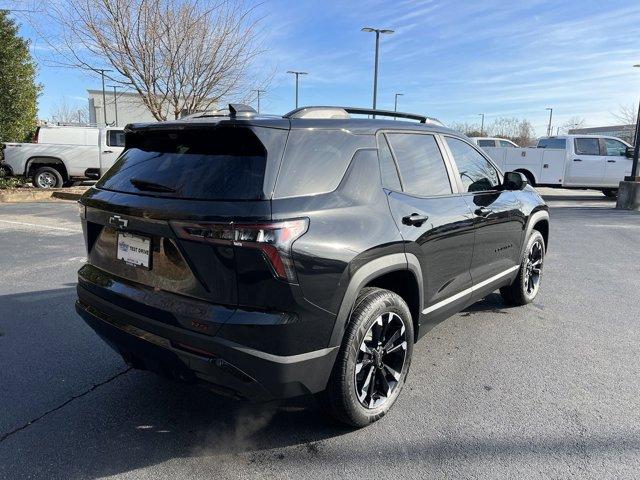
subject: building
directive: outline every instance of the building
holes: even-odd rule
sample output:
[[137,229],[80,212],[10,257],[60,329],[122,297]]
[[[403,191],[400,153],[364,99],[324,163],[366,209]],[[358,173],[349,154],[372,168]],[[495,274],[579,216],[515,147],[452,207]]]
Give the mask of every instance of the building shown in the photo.
[[588,128],[571,129],[567,132],[570,134],[582,134],[606,136],[610,136],[622,139],[628,143],[634,145],[635,125],[617,125],[615,126],[592,127]]
[[[140,96],[136,93],[118,91],[114,97],[113,89],[105,90],[106,106],[106,123],[109,125],[123,126],[129,123],[142,122],[153,122],[157,121],[144,104]],[[89,107],[89,123],[101,126],[105,126],[105,122],[103,104],[103,94],[102,90],[87,90]]]

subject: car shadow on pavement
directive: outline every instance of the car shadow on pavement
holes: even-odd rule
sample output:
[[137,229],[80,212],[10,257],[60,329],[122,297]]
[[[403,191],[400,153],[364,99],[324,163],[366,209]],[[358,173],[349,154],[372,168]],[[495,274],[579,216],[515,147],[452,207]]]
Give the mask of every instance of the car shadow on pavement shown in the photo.
[[2,418],[0,433],[0,478],[101,478],[188,457],[218,457],[251,456],[268,449],[290,447],[313,451],[315,442],[351,431],[326,419],[312,397],[275,403],[255,404],[223,398],[200,387],[166,380],[151,373],[128,369],[115,353],[111,351],[74,312],[75,288],[70,288],[0,296],[0,358],[4,365],[0,374]]

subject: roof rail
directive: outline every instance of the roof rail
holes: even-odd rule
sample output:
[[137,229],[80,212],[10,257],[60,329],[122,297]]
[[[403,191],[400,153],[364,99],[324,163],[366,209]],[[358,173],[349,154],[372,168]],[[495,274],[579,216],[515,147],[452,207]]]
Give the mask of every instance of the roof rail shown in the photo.
[[296,109],[284,115],[284,118],[349,118],[349,114],[380,116],[417,120],[421,123],[428,123],[443,126],[443,124],[437,119],[416,114],[401,112],[374,109],[353,107],[317,106],[310,106]]

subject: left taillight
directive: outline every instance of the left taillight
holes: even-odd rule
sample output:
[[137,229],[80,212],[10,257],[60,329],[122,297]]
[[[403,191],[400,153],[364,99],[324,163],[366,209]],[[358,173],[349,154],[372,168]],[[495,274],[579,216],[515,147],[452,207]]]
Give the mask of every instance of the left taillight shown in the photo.
[[186,240],[215,244],[232,245],[239,248],[254,248],[260,250],[272,269],[275,276],[292,283],[298,283],[291,252],[293,243],[308,230],[308,218],[290,220],[259,223],[211,223],[174,221],[170,222],[177,236]]

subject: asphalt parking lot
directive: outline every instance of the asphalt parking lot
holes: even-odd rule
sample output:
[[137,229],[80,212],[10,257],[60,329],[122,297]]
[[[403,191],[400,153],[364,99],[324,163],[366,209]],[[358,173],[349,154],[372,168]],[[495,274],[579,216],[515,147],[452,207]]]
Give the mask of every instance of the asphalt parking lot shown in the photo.
[[506,308],[496,293],[440,324],[416,346],[408,385],[390,414],[366,430],[349,430],[326,422],[312,402],[301,400],[279,405],[250,405],[223,399],[201,389],[170,383],[149,373],[129,370],[115,353],[105,346],[74,312],[75,274],[86,256],[74,203],[0,204],[0,478],[129,478],[134,479],[259,478],[638,478],[640,474],[640,308],[638,304],[640,281],[640,213],[615,211],[614,203],[596,192],[544,191],[552,208],[550,244],[541,292],[534,304],[523,308]]

